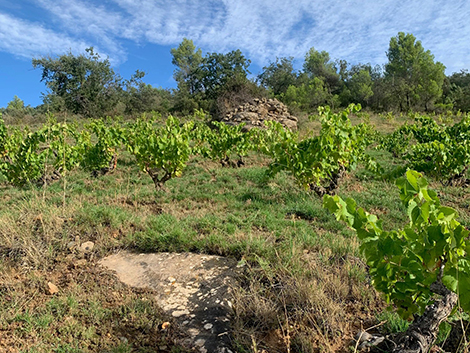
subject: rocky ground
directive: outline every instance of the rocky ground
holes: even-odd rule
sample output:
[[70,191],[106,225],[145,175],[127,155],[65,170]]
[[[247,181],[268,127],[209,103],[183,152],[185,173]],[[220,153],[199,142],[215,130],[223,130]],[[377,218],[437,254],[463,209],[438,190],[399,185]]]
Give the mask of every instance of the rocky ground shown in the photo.
[[120,280],[130,286],[140,288],[151,288],[157,292],[156,300],[166,313],[170,315],[181,325],[181,329],[187,332],[188,336],[182,340],[181,344],[187,347],[194,347],[201,353],[212,352],[232,352],[229,329],[232,310],[230,290],[240,269],[237,265],[237,261],[233,259],[219,256],[203,255],[191,253],[169,253],[135,254],[127,252],[122,252],[105,258],[100,261],[101,265],[116,272]]

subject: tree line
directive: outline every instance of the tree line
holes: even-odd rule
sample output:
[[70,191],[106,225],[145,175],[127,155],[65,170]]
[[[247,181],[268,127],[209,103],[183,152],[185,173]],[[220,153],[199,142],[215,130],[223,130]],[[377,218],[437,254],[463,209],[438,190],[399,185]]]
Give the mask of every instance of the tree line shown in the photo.
[[144,82],[145,73],[138,70],[127,80],[114,72],[109,59],[103,59],[90,47],[84,54],[76,55],[69,53],[56,57],[50,56],[32,59],[33,68],[42,70],[41,81],[45,83],[47,90],[43,95],[43,104],[37,107],[24,106],[23,101],[16,96],[1,113],[15,117],[53,112],[66,112],[83,116],[96,117],[108,115],[134,115],[149,111],[156,111],[163,114],[186,115],[202,109],[214,115],[222,115],[228,110],[253,98],[268,97],[276,98],[287,105],[295,112],[313,112],[320,106],[327,105],[334,109],[347,106],[352,103],[359,103],[365,108],[378,112],[389,111],[403,112],[416,111],[437,112],[450,111],[470,112],[470,73],[466,70],[446,76],[444,65],[436,60],[429,50],[424,49],[421,42],[412,35],[401,32],[391,38],[387,52],[388,62],[382,66],[369,64],[351,64],[342,59],[333,60],[327,51],[319,51],[313,47],[307,52],[301,70],[294,69],[294,57],[277,58],[262,69],[256,77],[250,78],[250,61],[239,49],[225,53],[208,53],[204,56],[201,49],[196,47],[192,40],[186,38],[175,48],[171,49],[172,62],[175,66],[174,77],[177,83],[177,89],[156,88]]

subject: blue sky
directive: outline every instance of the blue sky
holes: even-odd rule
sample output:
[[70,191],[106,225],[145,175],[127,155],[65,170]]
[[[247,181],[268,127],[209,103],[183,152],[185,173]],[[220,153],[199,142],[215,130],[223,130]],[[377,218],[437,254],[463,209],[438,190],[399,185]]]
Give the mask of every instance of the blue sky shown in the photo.
[[400,31],[411,33],[447,67],[446,74],[470,67],[470,0],[362,0],[298,0],[294,1],[278,0],[41,0],[0,0],[0,106],[5,106],[16,95],[32,106],[40,104],[45,87],[40,81],[41,71],[32,69],[31,58],[49,55],[59,55],[68,52],[83,53],[85,48],[93,46],[100,55],[109,57],[116,72],[127,78],[138,69],[147,73],[144,81],[157,87],[170,88],[175,86],[172,76],[174,68],[171,63],[170,49],[177,46],[184,37],[191,39],[204,52],[225,52],[239,48],[252,62],[250,70],[255,76],[265,66],[279,57],[294,56],[300,69],[306,51],[312,47],[329,52],[332,59],[344,59],[351,63],[384,64],[387,60],[385,53],[391,38]]

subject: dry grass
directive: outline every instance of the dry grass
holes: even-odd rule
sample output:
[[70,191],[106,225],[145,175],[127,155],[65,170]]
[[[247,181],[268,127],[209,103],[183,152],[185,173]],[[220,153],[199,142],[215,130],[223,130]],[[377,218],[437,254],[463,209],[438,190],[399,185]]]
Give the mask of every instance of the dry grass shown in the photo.
[[246,282],[235,291],[235,302],[244,304],[237,306],[236,317],[236,338],[244,347],[255,341],[258,349],[263,349],[268,352],[312,352],[319,351],[336,352],[341,351],[346,352],[355,332],[363,325],[373,324],[375,311],[383,307],[383,303],[372,288],[364,284],[365,276],[364,265],[360,259],[353,257],[340,258],[326,257],[319,253],[305,251],[301,254],[295,254],[302,268],[302,273],[295,272],[286,267],[282,270],[262,267],[255,267],[248,270]]

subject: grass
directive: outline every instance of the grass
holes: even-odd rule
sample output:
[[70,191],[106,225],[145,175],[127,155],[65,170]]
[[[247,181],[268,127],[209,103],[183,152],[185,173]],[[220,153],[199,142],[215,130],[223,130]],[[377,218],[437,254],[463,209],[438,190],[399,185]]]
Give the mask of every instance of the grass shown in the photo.
[[[96,265],[97,260],[122,248],[138,252],[185,251],[230,256],[247,264],[245,272],[234,292],[233,342],[238,352],[347,352],[358,329],[371,327],[384,320],[383,330],[390,332],[405,329],[404,324],[384,309],[386,305],[368,282],[366,267],[358,250],[359,244],[354,234],[325,210],[318,198],[297,187],[289,175],[281,173],[269,181],[264,177],[268,159],[255,154],[248,156],[244,169],[221,168],[216,163],[196,157],[191,160],[182,177],[167,182],[169,192],[155,192],[151,178],[137,170],[129,154],[120,155],[117,171],[95,179],[83,171],[73,171],[62,180],[40,189],[30,186],[20,189],[0,184],[0,227],[0,352],[184,352],[176,342],[184,333],[173,323],[167,331],[159,331],[159,324],[171,320],[159,309],[152,292],[129,288],[118,282],[114,276]],[[376,179],[361,169],[343,180],[338,194],[355,198],[357,203],[384,220],[384,226],[389,229],[400,227],[408,221],[393,183]],[[467,190],[434,184],[444,203],[459,210],[463,225],[470,227],[470,200]],[[69,246],[74,241],[94,241],[95,247],[91,253],[82,254]],[[372,152],[388,169],[399,163],[382,151]],[[55,294],[48,293],[47,282],[53,282],[60,290]]]
[[[55,267],[54,271],[48,271],[47,275],[41,271],[20,271],[14,274],[11,268],[2,270],[1,302],[2,314],[0,321],[0,352],[118,352],[124,340],[138,352],[153,352],[155,347],[171,344],[176,333],[176,327],[169,332],[159,332],[158,327],[166,318],[157,305],[151,291],[140,291],[128,288],[117,282],[113,275],[90,265],[83,266],[79,270],[60,264]],[[45,281],[54,281],[60,289],[58,294],[50,295],[44,287]]]

